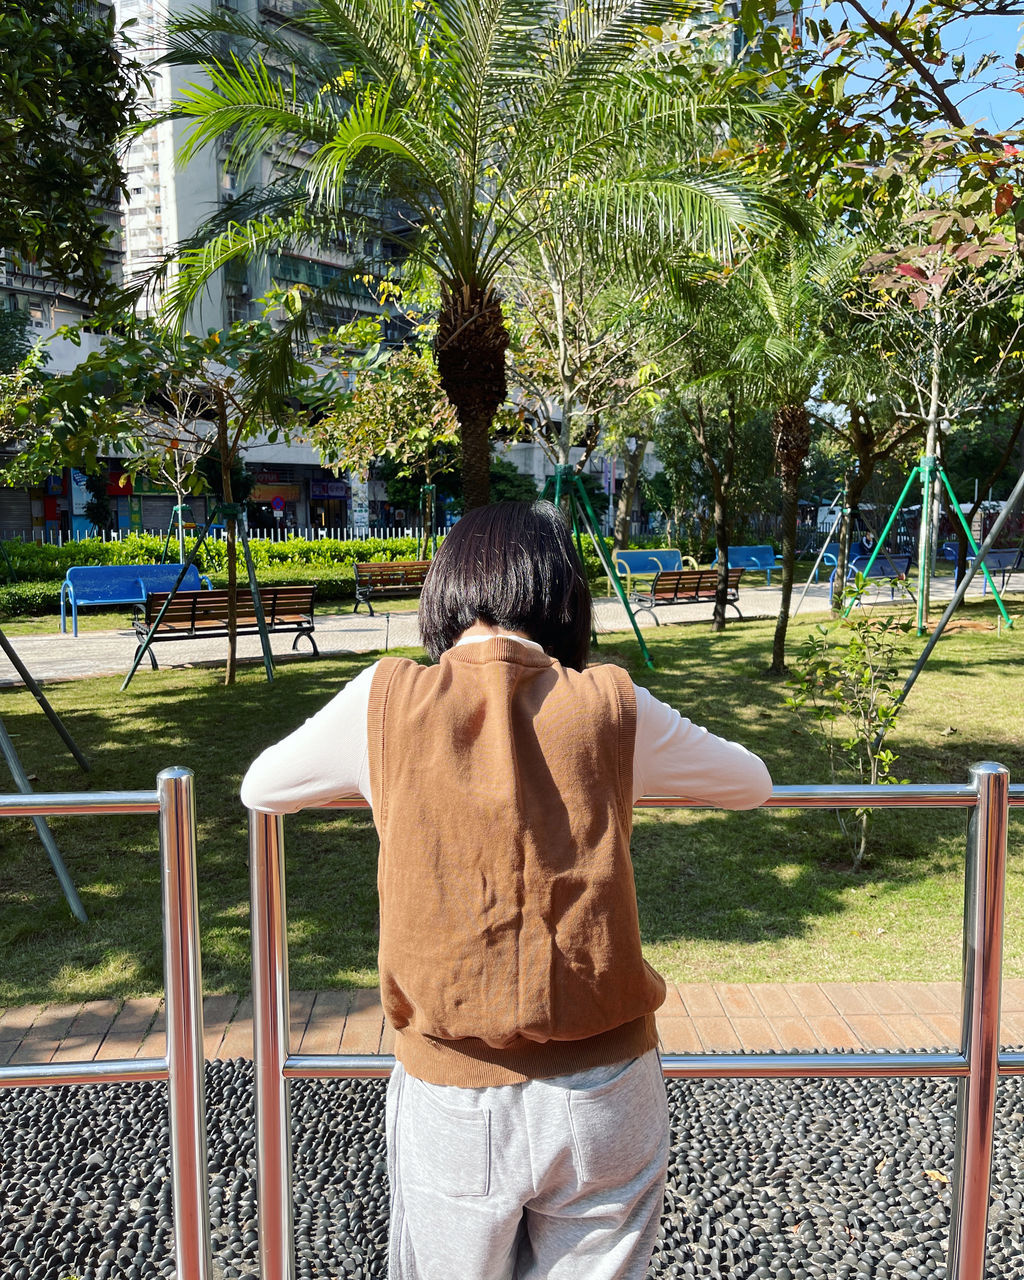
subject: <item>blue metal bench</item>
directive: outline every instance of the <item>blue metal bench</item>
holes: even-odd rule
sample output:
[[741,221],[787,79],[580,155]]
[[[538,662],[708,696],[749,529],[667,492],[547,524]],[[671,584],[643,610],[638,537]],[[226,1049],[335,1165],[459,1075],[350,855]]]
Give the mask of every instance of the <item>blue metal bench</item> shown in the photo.
[[[771,545],[751,545],[749,546],[729,546],[728,551],[728,564],[730,569],[741,568],[766,572],[766,585],[770,586],[772,570],[781,566]],[[717,566],[719,558],[717,551],[711,567]]]
[[[859,573],[870,579],[895,580],[902,583],[908,594],[914,599],[914,595],[906,583],[913,557],[911,553],[893,553],[882,551],[876,557],[869,570],[870,551],[867,555],[852,555],[849,560],[846,577],[849,582]],[[835,576],[835,568],[829,580],[831,585]],[[892,598],[895,594],[895,589],[891,587],[890,594]]]
[[[1005,590],[1007,579],[1015,572],[1024,571],[1024,548],[1015,548],[1011,549],[991,549],[984,555],[984,563],[993,579],[998,572],[1002,575],[999,584],[1000,593]],[[976,557],[968,554],[967,563],[968,569],[972,567]],[[987,593],[987,581],[982,573],[983,594]]]
[[[61,588],[60,605],[60,630],[66,634],[67,605],[71,608],[73,635],[77,637],[78,608],[88,606],[143,605],[149,593],[172,591],[181,571],[181,563],[158,564],[72,566],[68,569]],[[211,588],[211,581],[192,564],[187,571],[179,590],[190,591]]]
[[[684,568],[683,558],[678,548],[656,548],[639,550],[621,550],[612,552],[612,562],[617,574],[624,580],[623,585],[628,595],[633,589],[633,579],[647,575],[655,575],[663,571],[677,571]],[[685,557],[688,567],[696,568],[696,562],[690,557]]]
[[[871,554],[874,544],[869,544],[862,541],[855,541],[850,544],[848,554],[849,558],[861,558],[866,562]],[[823,556],[823,563],[827,566],[831,566],[833,570],[838,566],[838,550],[834,552],[826,551]],[[871,576],[875,576],[873,572]]]

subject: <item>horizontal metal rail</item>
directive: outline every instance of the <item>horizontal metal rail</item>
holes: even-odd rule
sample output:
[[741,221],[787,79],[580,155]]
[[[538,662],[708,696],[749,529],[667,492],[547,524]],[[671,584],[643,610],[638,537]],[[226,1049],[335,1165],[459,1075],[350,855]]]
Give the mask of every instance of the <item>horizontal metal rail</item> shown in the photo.
[[159,791],[66,793],[13,795],[0,796],[0,816],[83,816],[105,814],[137,814],[158,813],[160,809]]
[[193,1280],[214,1280],[209,1229],[204,1084],[202,993],[196,879],[196,829],[193,776],[189,769],[171,768],[159,773],[155,791],[39,794],[0,796],[0,817],[55,815],[158,814],[160,851],[167,1051],[164,1057],[128,1060],[23,1064],[0,1067],[0,1088],[121,1083],[136,1081],[167,1081],[174,1232],[178,1275]]
[[[1024,785],[1010,787],[1005,767],[986,762],[973,767],[969,784],[930,784],[775,787],[765,808],[949,808],[969,811],[964,919],[962,1042],[959,1053],[801,1053],[664,1055],[664,1074],[677,1078],[835,1078],[944,1077],[957,1079],[958,1115],[948,1273],[952,1280],[984,1280],[987,1212],[993,1147],[995,1090],[999,1075],[1024,1074],[1024,1053],[1000,1053],[998,1044],[1007,822],[1010,807],[1024,807]],[[382,1055],[315,1055],[290,1053],[283,826],[280,816],[250,812],[250,846],[260,1274],[263,1280],[293,1280],[295,1269],[293,1237],[289,1081],[296,1078],[377,1077],[389,1074],[395,1058]],[[697,808],[689,801],[667,796],[644,796],[636,805],[642,808]],[[367,809],[364,798],[340,798],[322,807],[337,810]]]

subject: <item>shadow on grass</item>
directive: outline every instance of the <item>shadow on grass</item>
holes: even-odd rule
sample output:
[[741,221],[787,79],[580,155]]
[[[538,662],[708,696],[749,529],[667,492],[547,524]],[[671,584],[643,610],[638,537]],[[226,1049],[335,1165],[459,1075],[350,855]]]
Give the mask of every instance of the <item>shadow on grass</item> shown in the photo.
[[[236,686],[224,688],[221,672],[202,669],[146,672],[122,695],[116,678],[50,685],[48,696],[93,764],[92,775],[82,775],[26,692],[0,692],[0,711],[38,791],[151,789],[160,769],[182,763],[195,770],[199,841],[199,883],[205,989],[245,992],[250,984],[246,816],[237,797],[241,776],[257,753],[295,728],[373,658],[354,656],[288,663],[268,686],[259,667],[244,667]],[[858,878],[849,875],[847,851],[830,812],[778,811],[744,814],[677,811],[637,813],[634,849],[643,938],[650,945],[752,944],[805,938],[850,912],[851,883],[882,895],[908,892],[931,876],[955,874],[963,859],[963,814],[909,810],[879,813],[873,818],[873,862]],[[19,819],[0,824],[0,1004],[150,994],[162,988],[156,818],[55,819],[53,829],[91,918],[86,927],[73,923],[33,828]],[[715,732],[742,742],[767,760],[777,784],[828,781],[825,759],[785,703],[786,685],[763,678],[772,627],[762,624],[733,624],[723,636],[693,626],[645,633],[658,669],[645,669],[632,638],[604,636],[596,657],[621,663],[656,695]],[[376,837],[368,813],[307,813],[286,819],[291,985],[311,989],[371,983],[376,970]],[[900,774],[918,781],[964,781],[971,760],[996,757],[1021,777],[1024,755],[1019,733],[995,724],[977,691],[1005,700],[1013,696],[1007,666],[1015,651],[1003,640],[951,637],[948,659],[959,677],[989,664],[990,678],[969,680],[978,718],[945,737],[949,678],[942,664],[930,665],[905,713],[909,732],[898,741]]]

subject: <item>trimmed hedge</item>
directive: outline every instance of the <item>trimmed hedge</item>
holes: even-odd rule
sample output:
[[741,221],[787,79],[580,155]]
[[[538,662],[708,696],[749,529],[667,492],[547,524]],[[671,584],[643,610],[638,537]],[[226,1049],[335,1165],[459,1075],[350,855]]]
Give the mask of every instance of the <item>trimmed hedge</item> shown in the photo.
[[[19,581],[0,588],[0,620],[22,616],[59,613],[60,585],[68,568],[78,565],[157,563],[165,545],[160,536],[131,534],[116,542],[93,538],[58,546],[8,540],[4,545]],[[316,583],[318,603],[354,600],[354,562],[416,558],[416,539],[404,538],[348,540],[295,538],[284,541],[250,540],[249,547],[260,582],[287,584]],[[219,588],[227,585],[227,543],[209,538],[200,549],[197,565]],[[583,543],[585,569],[592,586],[603,582],[604,571],[588,538]],[[240,583],[246,582],[245,562],[239,545],[235,559]],[[196,539],[186,538],[186,549],[191,552]]]
[[0,587],[0,619],[5,620],[20,617],[59,614],[60,608],[60,582],[37,581],[35,582],[20,582]]

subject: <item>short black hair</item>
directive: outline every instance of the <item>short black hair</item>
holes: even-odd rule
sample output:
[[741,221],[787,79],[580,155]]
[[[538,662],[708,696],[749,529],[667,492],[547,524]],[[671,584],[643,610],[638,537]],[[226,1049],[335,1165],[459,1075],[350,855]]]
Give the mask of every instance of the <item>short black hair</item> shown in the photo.
[[435,661],[454,644],[459,635],[478,620],[507,630],[523,632],[565,667],[583,670],[589,654],[592,606],[589,585],[566,523],[558,508],[547,501],[508,502],[472,509],[449,531],[434,557],[424,583],[419,610],[419,625],[424,646]]

